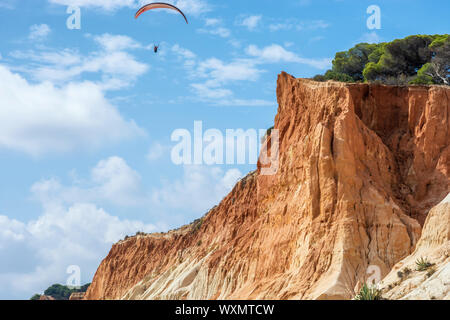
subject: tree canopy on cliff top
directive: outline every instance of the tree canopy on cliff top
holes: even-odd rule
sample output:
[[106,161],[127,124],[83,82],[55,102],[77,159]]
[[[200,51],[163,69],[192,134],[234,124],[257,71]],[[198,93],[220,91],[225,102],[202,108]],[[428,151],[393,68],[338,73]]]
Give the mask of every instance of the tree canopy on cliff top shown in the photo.
[[333,80],[345,82],[379,82],[387,84],[450,84],[450,39],[449,34],[443,35],[415,35],[389,42],[375,44],[361,43],[347,51],[337,53],[333,61],[332,69],[327,71],[324,75],[317,75],[314,79],[320,81]]
[[[66,286],[59,284],[55,284],[51,286],[44,291],[44,295],[53,297],[57,300],[67,300],[69,299],[71,294],[77,292],[86,292],[88,288],[90,285],[90,283],[84,285],[77,289],[76,288],[72,288],[72,289],[67,286]],[[31,299],[32,300],[39,300],[40,296],[39,294],[35,294]]]

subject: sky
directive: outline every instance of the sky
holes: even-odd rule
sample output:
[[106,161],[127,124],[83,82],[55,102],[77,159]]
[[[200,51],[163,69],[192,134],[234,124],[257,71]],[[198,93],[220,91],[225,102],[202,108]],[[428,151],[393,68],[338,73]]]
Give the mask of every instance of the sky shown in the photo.
[[[225,133],[227,129],[266,129],[272,126],[277,111],[276,82],[278,73],[285,71],[297,77],[311,77],[328,69],[336,52],[346,50],[360,42],[381,42],[416,34],[441,34],[450,32],[448,16],[450,5],[447,0],[426,1],[412,0],[294,0],[290,1],[262,0],[237,1],[187,0],[168,1],[183,10],[189,21],[187,25],[180,15],[164,10],[148,12],[134,20],[134,12],[147,1],[129,0],[0,0],[0,162],[0,299],[27,299],[54,283],[67,283],[69,266],[77,266],[81,283],[90,282],[99,264],[115,242],[137,232],[162,232],[182,226],[202,216],[228,193],[237,181],[255,168],[255,164],[199,165],[177,165],[172,161],[171,152],[176,143],[170,138],[176,129],[194,130],[194,121],[202,121],[203,130],[215,129]],[[380,9],[381,29],[369,29],[367,7],[377,5]],[[68,28],[67,21],[75,11],[68,11],[69,5],[80,8],[80,28]],[[159,44],[159,53],[153,53],[153,44]]]

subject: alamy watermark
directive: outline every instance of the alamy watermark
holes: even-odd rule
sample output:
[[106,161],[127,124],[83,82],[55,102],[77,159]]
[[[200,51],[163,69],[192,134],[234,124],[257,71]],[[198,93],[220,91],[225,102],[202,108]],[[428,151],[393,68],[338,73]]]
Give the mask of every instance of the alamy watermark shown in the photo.
[[381,269],[379,266],[375,265],[369,265],[367,269],[366,274],[370,276],[367,279],[367,284],[374,286],[378,286],[382,279],[382,276]]
[[71,6],[67,7],[66,13],[70,15],[67,19],[66,21],[66,25],[69,30],[75,30],[73,29],[80,30],[81,28],[81,8],[77,6]]
[[66,273],[70,275],[67,279],[66,284],[69,289],[79,289],[81,286],[81,268],[77,265],[71,265],[66,269]]
[[263,129],[249,129],[245,131],[242,129],[226,129],[225,134],[221,131],[217,129],[210,129],[203,131],[203,121],[194,121],[193,135],[188,129],[176,129],[171,136],[172,142],[178,143],[172,148],[171,155],[171,160],[176,165],[242,165],[246,164],[255,165],[259,162],[261,175],[273,175],[277,173],[279,162],[279,131],[276,129],[269,130]]
[[370,15],[367,20],[367,28],[370,30],[380,30],[381,28],[381,10],[379,6],[377,5],[372,5],[368,7],[366,12]]

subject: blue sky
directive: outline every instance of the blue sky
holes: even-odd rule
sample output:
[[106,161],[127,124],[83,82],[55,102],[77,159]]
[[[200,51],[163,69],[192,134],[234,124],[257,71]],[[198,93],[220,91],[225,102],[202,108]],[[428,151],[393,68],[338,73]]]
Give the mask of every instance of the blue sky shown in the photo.
[[[387,41],[413,34],[449,34],[449,1],[405,1],[299,0],[282,2],[273,0],[245,1],[178,0],[173,2],[187,14],[189,25],[179,16],[163,10],[145,13],[137,20],[133,19],[135,11],[143,1],[127,0],[0,0],[0,176],[3,183],[0,188],[0,298],[27,298],[56,282],[65,283],[68,276],[66,269],[71,265],[80,266],[82,283],[91,281],[96,268],[114,242],[137,231],[163,231],[183,225],[203,215],[225,195],[239,178],[254,169],[255,165],[175,166],[170,157],[172,131],[179,128],[193,130],[194,121],[201,120],[205,129],[263,129],[272,127],[277,108],[275,91],[277,74],[283,70],[297,77],[309,77],[329,69],[334,54],[361,42]],[[81,30],[70,30],[66,27],[67,7],[70,3],[81,7]],[[371,4],[381,7],[381,30],[368,30],[366,10]],[[153,54],[153,43],[160,43],[160,53]]]

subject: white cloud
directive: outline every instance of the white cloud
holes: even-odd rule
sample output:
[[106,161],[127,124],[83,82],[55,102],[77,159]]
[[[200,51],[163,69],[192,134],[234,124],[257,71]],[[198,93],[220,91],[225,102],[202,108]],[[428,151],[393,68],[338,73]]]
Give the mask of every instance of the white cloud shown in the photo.
[[[47,0],[51,3],[67,6],[71,5],[88,8],[93,8],[102,9],[108,11],[112,11],[124,8],[133,8],[135,9],[150,2],[146,0]],[[203,0],[169,0],[166,2],[173,4],[179,8],[187,14],[190,14],[196,16],[206,12],[210,11],[210,7],[207,1]]]
[[141,178],[139,174],[128,166],[126,162],[122,158],[116,157],[111,157],[107,159],[100,161],[92,171],[92,178],[93,182],[99,185],[94,191],[104,198],[114,203],[130,205],[139,202],[138,197],[141,186]]
[[41,24],[39,25],[32,25],[30,28],[29,39],[34,40],[42,40],[47,37],[50,33],[51,31],[50,27],[46,24]]
[[231,33],[232,32],[228,29],[223,27],[219,27],[215,28],[211,28],[205,29],[206,28],[198,29],[198,32],[203,33],[212,34],[210,35],[215,35],[219,36],[223,38],[227,38],[230,37]]
[[222,87],[225,85],[239,81],[256,81],[263,71],[255,67],[252,61],[248,60],[236,60],[229,63],[226,63],[219,59],[215,58],[211,58],[199,63],[196,69],[193,73],[197,78],[204,78],[208,80],[198,83],[192,83],[191,86],[201,100],[214,100],[215,103],[224,104],[230,104],[229,102],[234,99],[232,90]]
[[288,23],[272,23],[274,24],[270,24],[269,27],[270,31],[274,32],[277,31],[284,30],[288,30],[292,29],[293,25]]
[[197,30],[198,32],[203,33],[219,36],[223,38],[227,38],[231,36],[231,31],[223,26],[223,23],[221,19],[213,18],[208,18],[206,19],[205,20],[205,27]]
[[159,143],[154,143],[150,148],[147,154],[146,158],[150,161],[154,161],[160,159],[166,152],[170,150],[170,147]]
[[91,281],[96,269],[113,244],[127,235],[135,234],[137,231],[152,232],[156,230],[155,226],[136,221],[122,220],[108,213],[92,204],[80,203],[67,207],[45,202],[43,214],[38,218],[27,223],[11,219],[6,216],[0,216],[0,259],[2,263],[0,267],[0,299],[26,299],[35,293],[41,293],[50,285],[57,282],[65,284],[69,275],[65,272],[70,265],[80,266],[82,281],[84,283]]
[[373,32],[365,33],[363,35],[358,42],[374,43],[378,43],[382,42],[382,40],[380,36],[374,31]]
[[112,143],[143,134],[142,130],[134,122],[124,120],[114,106],[109,103],[105,97],[100,86],[90,82],[70,83],[61,87],[57,87],[49,82],[45,82],[34,84],[29,82],[21,76],[0,65],[0,99],[2,107],[0,109],[0,148],[5,148],[17,150],[36,155],[49,152],[61,152],[70,151],[82,147],[95,148],[108,143]]
[[74,6],[90,8],[100,8],[109,11],[115,10],[126,7],[132,8],[137,6],[137,2],[134,0],[49,0],[50,3],[62,5],[67,6]]
[[329,27],[330,25],[329,23],[323,20],[315,20],[311,21],[307,21],[299,23],[296,27],[298,31],[303,30],[308,30],[325,29]]
[[218,84],[224,84],[233,81],[256,81],[259,77],[262,71],[254,67],[253,61],[247,60],[236,60],[229,63],[226,63],[219,59],[215,58],[211,58],[202,62],[198,65],[197,72],[200,77],[204,77],[209,79],[208,83],[212,86]]
[[276,44],[271,45],[263,48],[260,48],[255,45],[251,45],[247,47],[246,52],[249,55],[258,59],[259,59],[260,63],[272,63],[287,62],[305,64],[313,67],[319,69],[324,69],[328,68],[331,64],[331,59],[326,58],[322,59],[315,59],[303,58],[293,52],[287,50],[281,46]]
[[145,195],[142,188],[140,175],[134,170],[128,166],[124,159],[114,156],[99,162],[92,170],[89,179],[84,181],[77,179],[74,185],[65,186],[61,184],[59,180],[54,178],[40,181],[34,184],[31,189],[35,198],[44,203],[48,202],[72,205],[76,203],[92,202],[97,203],[106,203],[121,206],[138,206],[143,204]]
[[183,178],[179,180],[169,183],[165,183],[162,188],[152,191],[152,199],[154,203],[162,207],[169,208],[191,208],[198,212],[203,212],[211,208],[222,200],[222,199],[242,176],[242,173],[236,169],[231,169],[226,172],[217,167],[197,166],[185,166]]
[[233,96],[233,92],[231,90],[219,87],[220,88],[213,88],[207,83],[193,83],[195,84],[191,84],[191,86],[195,91],[198,97],[202,99],[213,99],[213,100],[226,98],[230,98]]
[[0,8],[9,9],[14,9],[16,4],[17,0],[0,0]]
[[186,59],[194,59],[196,58],[196,54],[195,54],[191,51],[187,49],[181,47],[177,44],[175,44],[172,48],[173,51],[177,54],[181,56]]
[[94,36],[94,40],[102,46],[107,52],[116,51],[121,51],[129,49],[133,49],[142,48],[141,44],[128,36],[122,35],[115,35],[107,33],[98,36]]
[[[128,235],[134,235],[137,231],[152,232],[159,230],[155,225],[133,220],[121,219],[106,212],[98,203],[107,198],[111,201],[132,198],[124,195],[141,194],[138,189],[142,188],[139,175],[127,165],[123,158],[111,157],[98,163],[92,170],[88,180],[76,179],[76,185],[63,186],[57,179],[44,180],[34,184],[31,189],[34,198],[42,204],[43,211],[39,217],[26,222],[16,220],[0,214],[0,261],[5,262],[0,265],[0,299],[13,298],[28,299],[32,294],[41,292],[53,283],[65,283],[69,275],[65,273],[68,266],[75,265],[81,268],[82,283],[90,282],[102,258],[106,256],[112,244]],[[240,170],[232,169],[225,172],[218,167],[196,166],[186,166],[182,179],[164,183],[162,187],[147,193],[148,199],[143,205],[157,207],[160,211],[183,208],[195,211],[197,216],[218,203],[233,187],[242,176]]]
[[259,25],[262,19],[262,16],[260,15],[254,15],[243,18],[242,17],[238,23],[238,25],[246,27],[248,30],[252,31],[256,29]]
[[269,26],[269,30],[273,32],[278,31],[284,31],[291,30],[302,31],[308,30],[327,29],[330,25],[329,23],[323,20],[300,21],[296,19],[288,19],[281,22],[271,23]]
[[211,58],[201,61],[198,60],[197,56],[192,52],[175,44],[172,49],[179,59],[184,60],[184,66],[191,82],[191,87],[196,95],[196,99],[217,105],[228,106],[274,106],[273,101],[268,101],[260,99],[241,99],[235,97],[233,91],[225,86],[238,82],[251,81],[257,81],[264,71],[256,67],[257,63],[256,59],[235,59],[230,62],[226,62],[216,58]]
[[222,20],[221,19],[213,18],[209,18],[205,19],[205,26],[216,26],[222,23]]
[[[212,9],[211,8],[209,4],[206,0],[177,0],[173,1],[168,1],[168,2],[173,4],[179,8],[184,12],[187,14],[190,14],[196,16],[208,12]],[[147,3],[149,3],[145,0],[142,1]]]
[[27,51],[15,51],[11,53],[12,57],[18,60],[24,60],[23,64],[14,63],[14,68],[19,71],[29,74],[32,78],[38,81],[49,81],[55,83],[62,84],[77,80],[85,73],[93,74],[97,74],[99,79],[96,83],[101,86],[103,90],[116,90],[131,85],[140,76],[147,72],[149,66],[136,60],[136,58],[125,50],[130,49],[145,48],[140,44],[128,36],[104,34],[102,35],[93,37],[94,41],[100,46],[100,50],[91,52],[85,56],[73,49],[35,51],[31,50]]

